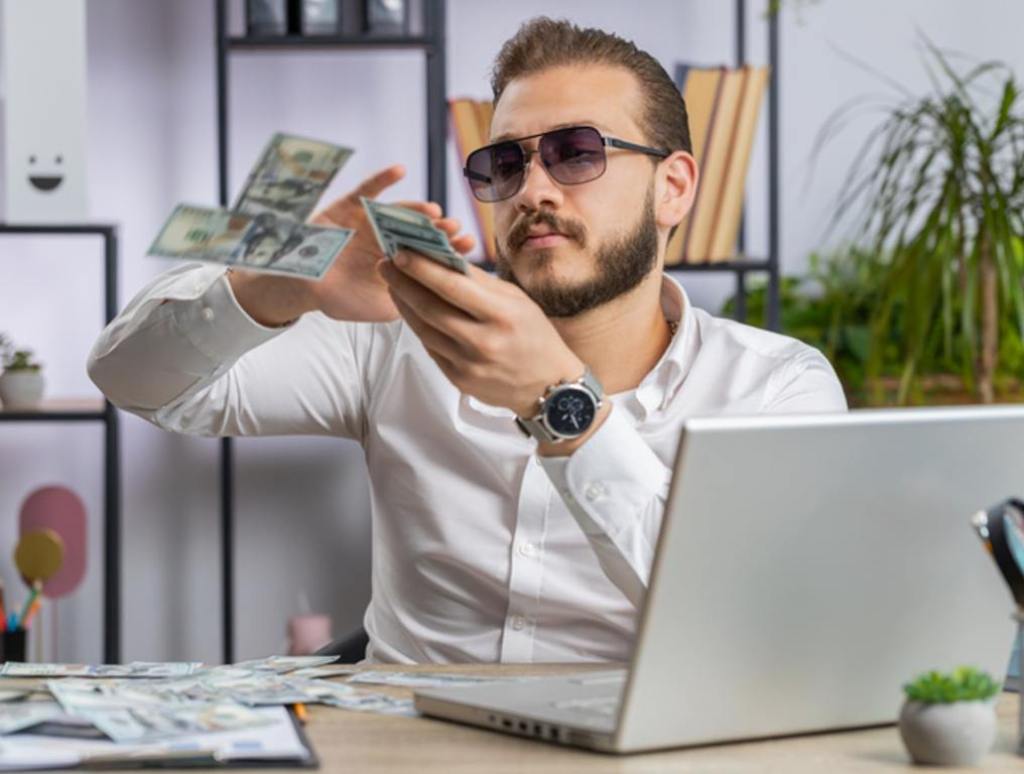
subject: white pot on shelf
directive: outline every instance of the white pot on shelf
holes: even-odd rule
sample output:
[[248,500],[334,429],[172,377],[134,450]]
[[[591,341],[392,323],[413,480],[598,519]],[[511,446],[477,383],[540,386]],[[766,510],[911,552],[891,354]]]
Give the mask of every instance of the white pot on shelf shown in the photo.
[[12,370],[6,370],[0,373],[0,406],[6,409],[24,409],[37,407],[41,401],[44,391],[45,382],[41,369]]
[[991,749],[997,735],[997,723],[994,699],[945,703],[930,703],[908,700],[904,703],[899,719],[899,727],[902,739],[914,762],[919,764],[969,766],[975,764]]

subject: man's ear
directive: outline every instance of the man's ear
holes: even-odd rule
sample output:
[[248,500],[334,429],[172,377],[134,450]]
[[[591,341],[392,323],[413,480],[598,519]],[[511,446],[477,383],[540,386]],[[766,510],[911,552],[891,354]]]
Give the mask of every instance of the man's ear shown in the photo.
[[659,163],[658,189],[656,193],[655,220],[658,226],[669,229],[679,224],[691,209],[695,198],[699,177],[699,172],[695,159],[690,153],[681,150],[674,152]]

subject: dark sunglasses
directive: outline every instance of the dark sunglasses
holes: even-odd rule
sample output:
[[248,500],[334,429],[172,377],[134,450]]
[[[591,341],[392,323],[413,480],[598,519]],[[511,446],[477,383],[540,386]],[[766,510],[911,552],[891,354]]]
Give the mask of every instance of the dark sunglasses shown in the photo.
[[[670,155],[669,151],[639,145],[603,135],[596,128],[588,126],[574,126],[500,142],[481,148],[469,154],[464,172],[474,196],[480,201],[492,203],[510,198],[520,191],[525,179],[530,156],[537,153],[549,175],[558,183],[570,185],[585,183],[598,178],[605,172],[607,164],[605,146],[643,153],[660,158]],[[536,151],[525,152],[520,142],[540,137]]]

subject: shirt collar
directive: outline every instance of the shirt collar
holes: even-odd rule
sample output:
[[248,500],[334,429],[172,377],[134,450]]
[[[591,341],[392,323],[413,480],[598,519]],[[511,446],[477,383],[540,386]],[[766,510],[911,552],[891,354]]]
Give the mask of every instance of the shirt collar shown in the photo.
[[[688,296],[680,283],[669,274],[663,273],[660,302],[666,320],[679,323],[678,329],[658,362],[639,384],[634,392],[644,418],[656,410],[664,410],[681,387],[696,355],[699,344],[696,321]],[[471,396],[462,395],[462,400],[475,410],[491,416],[513,416],[512,410],[487,404]]]
[[674,277],[663,273],[660,301],[664,316],[670,322],[678,322],[678,328],[665,351],[653,369],[645,376],[636,389],[636,398],[642,409],[644,417],[657,410],[664,410],[681,387],[691,367],[699,346],[698,332],[694,312],[684,288]]

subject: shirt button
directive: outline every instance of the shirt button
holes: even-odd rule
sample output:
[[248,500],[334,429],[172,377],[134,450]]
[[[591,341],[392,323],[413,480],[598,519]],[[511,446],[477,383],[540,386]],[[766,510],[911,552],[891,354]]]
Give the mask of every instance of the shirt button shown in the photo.
[[607,491],[606,487],[601,482],[594,482],[587,486],[584,493],[587,500],[593,502],[605,495]]
[[510,621],[511,626],[513,629],[518,631],[523,629],[526,625],[526,619],[521,616],[513,616]]
[[522,556],[529,557],[533,557],[537,555],[538,549],[534,543],[530,542],[523,542],[519,544],[519,552]]
[[207,306],[202,308],[201,315],[204,321],[210,322],[213,320],[215,315],[213,309]]
[[562,492],[564,498],[567,503],[574,503],[574,498],[572,493],[569,488],[564,488]]

